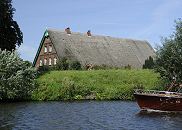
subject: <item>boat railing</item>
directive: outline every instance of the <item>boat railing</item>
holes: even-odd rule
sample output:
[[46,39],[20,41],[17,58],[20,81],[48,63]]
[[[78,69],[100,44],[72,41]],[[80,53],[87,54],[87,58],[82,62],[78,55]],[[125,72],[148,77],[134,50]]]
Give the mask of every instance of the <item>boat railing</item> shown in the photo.
[[149,90],[139,89],[135,89],[134,92],[136,94],[154,94],[159,95],[160,94],[171,95],[182,96],[182,93],[173,92],[165,91]]

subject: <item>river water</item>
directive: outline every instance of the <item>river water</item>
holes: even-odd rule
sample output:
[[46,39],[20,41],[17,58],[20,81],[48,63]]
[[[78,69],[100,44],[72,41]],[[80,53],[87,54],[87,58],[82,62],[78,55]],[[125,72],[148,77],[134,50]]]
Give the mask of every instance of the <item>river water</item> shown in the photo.
[[57,101],[55,102],[30,102],[8,103],[0,103],[0,130],[96,130],[142,130],[163,130],[161,129],[170,130],[182,130],[182,114],[178,113],[142,112],[137,106],[136,102],[118,101],[93,101],[71,102],[61,102]]

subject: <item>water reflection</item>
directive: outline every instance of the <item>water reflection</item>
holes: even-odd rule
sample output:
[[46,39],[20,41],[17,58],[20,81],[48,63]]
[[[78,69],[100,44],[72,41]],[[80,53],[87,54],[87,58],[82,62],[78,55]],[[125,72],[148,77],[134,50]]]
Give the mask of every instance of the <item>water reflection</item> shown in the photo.
[[152,111],[154,110],[149,111],[145,110],[141,110],[138,114],[137,112],[137,115],[143,117],[141,116],[145,117],[143,116],[150,117],[154,117],[161,116],[159,117],[163,116],[176,117],[181,117],[182,119],[182,112],[176,112],[162,111]]
[[136,114],[137,117],[141,119],[146,119],[146,120],[155,122],[157,123],[154,125],[158,126],[156,124],[159,123],[157,124],[161,124],[162,127],[161,128],[169,129],[174,130],[172,129],[179,130],[177,129],[181,130],[182,128],[182,112],[173,112],[157,111],[151,111],[141,110],[140,112]]

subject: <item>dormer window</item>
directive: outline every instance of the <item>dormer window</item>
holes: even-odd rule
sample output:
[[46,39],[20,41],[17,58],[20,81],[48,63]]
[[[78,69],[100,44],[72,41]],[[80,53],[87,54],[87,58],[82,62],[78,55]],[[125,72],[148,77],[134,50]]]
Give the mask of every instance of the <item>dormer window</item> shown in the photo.
[[54,65],[58,64],[57,63],[57,58],[54,58]]
[[47,65],[47,59],[44,59],[44,65]]
[[42,66],[42,60],[40,60],[39,66]]
[[47,50],[47,47],[45,46],[44,51],[46,54]]
[[52,52],[52,46],[50,44],[49,48],[49,52]]
[[52,65],[52,60],[53,59],[49,58],[49,65]]

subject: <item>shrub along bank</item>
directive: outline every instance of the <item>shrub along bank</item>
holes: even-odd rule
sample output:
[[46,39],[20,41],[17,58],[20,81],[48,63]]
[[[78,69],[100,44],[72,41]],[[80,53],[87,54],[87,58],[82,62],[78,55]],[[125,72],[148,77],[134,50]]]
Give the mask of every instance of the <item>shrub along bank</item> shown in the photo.
[[151,70],[132,70],[122,69],[114,70],[116,69],[112,69],[110,70],[102,70],[80,71],[73,70],[65,71],[50,71],[40,76],[37,80],[38,88],[33,92],[32,97],[33,100],[76,100],[87,99],[108,100],[133,100],[133,90],[137,88],[150,89],[160,89],[161,82],[159,78],[159,74],[155,73]]
[[37,72],[36,69],[32,67],[31,63],[27,61],[23,61],[19,56],[19,54],[15,51],[10,52],[5,50],[3,51],[0,50],[0,101],[12,101],[29,100],[31,96],[32,92],[35,88],[35,80]]

